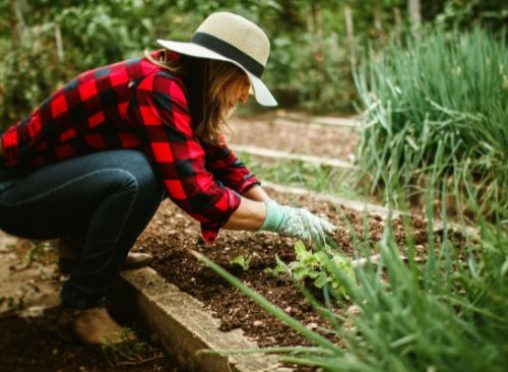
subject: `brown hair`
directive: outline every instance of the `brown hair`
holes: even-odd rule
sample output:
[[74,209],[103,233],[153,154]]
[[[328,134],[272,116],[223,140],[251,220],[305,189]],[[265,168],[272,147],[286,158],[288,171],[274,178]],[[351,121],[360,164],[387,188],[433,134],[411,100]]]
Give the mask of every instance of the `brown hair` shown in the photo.
[[150,61],[176,75],[183,77],[189,94],[189,107],[193,118],[196,137],[201,141],[214,144],[221,144],[224,137],[229,131],[225,120],[229,112],[234,108],[230,106],[231,96],[235,97],[248,78],[243,70],[231,63],[208,59],[198,58],[180,55],[176,58],[167,59],[166,53],[160,53],[161,57],[158,61],[149,52],[145,50],[145,57]]

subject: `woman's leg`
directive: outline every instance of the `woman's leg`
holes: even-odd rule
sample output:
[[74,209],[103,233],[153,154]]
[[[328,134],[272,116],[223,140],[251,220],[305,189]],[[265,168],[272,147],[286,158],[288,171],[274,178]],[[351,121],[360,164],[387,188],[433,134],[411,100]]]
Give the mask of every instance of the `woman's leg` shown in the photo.
[[163,197],[163,189],[157,181],[150,164],[142,152],[131,150],[111,150],[83,156],[38,169],[19,181],[11,188],[0,193],[0,228],[12,234],[28,238],[44,239],[65,236],[80,236],[84,238],[84,244],[79,261],[62,290],[62,301],[64,306],[81,309],[94,307],[99,305],[106,289],[118,271],[129,250],[153,216]]

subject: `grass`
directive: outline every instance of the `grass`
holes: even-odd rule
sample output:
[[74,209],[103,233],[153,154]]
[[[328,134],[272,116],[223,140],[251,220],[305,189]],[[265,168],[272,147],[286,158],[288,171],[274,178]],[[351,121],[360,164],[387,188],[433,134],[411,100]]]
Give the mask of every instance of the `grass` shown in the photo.
[[368,202],[374,202],[374,197],[368,196],[368,189],[365,187],[359,187],[359,174],[353,170],[346,170],[320,165],[308,163],[302,161],[284,160],[272,162],[265,162],[255,159],[257,158],[245,153],[238,153],[240,160],[245,163],[252,172],[260,179],[284,185],[303,188],[344,198]]
[[479,29],[464,33],[442,31],[437,28],[422,38],[420,42],[409,41],[406,45],[395,44],[388,48],[380,55],[371,54],[371,60],[356,73],[356,81],[367,121],[359,148],[361,165],[371,177],[374,188],[386,180],[397,179],[398,183],[408,186],[413,191],[422,186],[427,187],[433,167],[437,162],[442,171],[442,182],[447,184],[447,189],[460,192],[464,203],[470,202],[477,203],[484,214],[500,213],[508,217],[508,88],[508,48],[505,38],[499,40]]

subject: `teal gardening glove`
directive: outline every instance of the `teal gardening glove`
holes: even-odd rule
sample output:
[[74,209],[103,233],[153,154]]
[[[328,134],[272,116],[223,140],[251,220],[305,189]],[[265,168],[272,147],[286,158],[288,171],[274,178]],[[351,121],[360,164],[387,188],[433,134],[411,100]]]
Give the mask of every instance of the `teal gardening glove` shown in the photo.
[[337,228],[326,220],[313,214],[304,208],[296,208],[280,205],[273,200],[265,201],[267,212],[265,220],[259,230],[270,231],[284,234],[301,239],[307,242],[314,243],[322,246],[325,242],[326,236],[333,233]]

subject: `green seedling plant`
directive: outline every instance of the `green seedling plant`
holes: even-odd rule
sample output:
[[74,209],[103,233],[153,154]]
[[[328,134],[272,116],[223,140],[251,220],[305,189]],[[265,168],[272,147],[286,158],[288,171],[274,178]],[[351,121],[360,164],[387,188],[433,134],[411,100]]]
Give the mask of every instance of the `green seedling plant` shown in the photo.
[[248,271],[250,267],[250,265],[252,258],[250,257],[246,257],[242,255],[238,255],[231,260],[231,264],[235,264],[241,267],[243,271]]
[[266,272],[276,275],[287,274],[296,282],[301,283],[308,279],[312,280],[315,287],[322,290],[326,285],[333,296],[339,298],[346,297],[346,293],[340,282],[333,280],[332,273],[332,265],[353,281],[355,276],[349,259],[333,251],[329,245],[324,245],[318,248],[308,250],[302,241],[298,241],[294,247],[296,255],[296,260],[286,264],[276,256],[277,265],[273,268],[266,269]]

